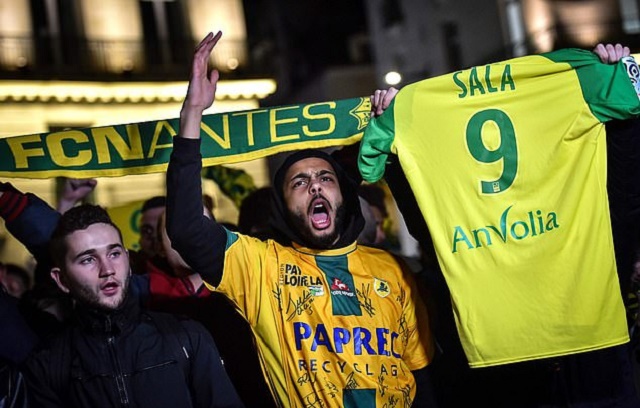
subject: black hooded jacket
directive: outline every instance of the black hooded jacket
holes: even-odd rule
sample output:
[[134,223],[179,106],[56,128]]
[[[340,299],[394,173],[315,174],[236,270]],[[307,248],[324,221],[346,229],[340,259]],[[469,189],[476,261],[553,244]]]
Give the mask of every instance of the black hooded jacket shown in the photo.
[[79,305],[76,309],[74,324],[44,345],[27,360],[25,368],[30,404],[39,407],[242,407],[243,405],[225,372],[216,347],[209,334],[199,323],[167,314],[142,311],[134,296],[127,296],[123,306],[110,313]]

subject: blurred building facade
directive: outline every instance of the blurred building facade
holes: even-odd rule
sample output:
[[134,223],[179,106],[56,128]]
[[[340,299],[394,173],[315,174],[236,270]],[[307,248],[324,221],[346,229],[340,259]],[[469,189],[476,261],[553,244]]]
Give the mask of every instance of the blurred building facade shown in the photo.
[[[195,45],[210,31],[222,30],[225,35],[212,56],[211,65],[221,71],[224,77],[218,89],[216,105],[208,113],[259,108],[260,100],[275,92],[277,85],[267,72],[258,70],[249,59],[244,10],[241,0],[0,0],[0,137],[51,132],[57,130],[130,123],[178,117],[182,101],[186,92],[192,54]],[[164,194],[164,173],[118,178],[100,178],[92,201],[108,207]],[[56,180],[11,179],[12,183],[24,191],[34,192],[54,206],[56,201]],[[215,198],[217,216],[234,221],[237,211],[231,202],[218,192],[213,182],[206,182],[204,191]],[[0,260],[24,264],[28,256],[21,246],[10,239],[5,239]],[[269,177],[265,159],[239,165],[251,175],[258,186],[267,185]],[[0,236],[7,238],[7,232],[0,229]]]
[[377,84],[384,87],[387,73],[396,72],[402,78],[399,85],[465,68],[528,54],[545,52],[560,48],[575,47],[590,49],[599,42],[622,42],[636,50],[640,44],[638,35],[640,31],[639,4],[636,0],[397,0],[371,0],[366,3],[371,47],[374,58]]

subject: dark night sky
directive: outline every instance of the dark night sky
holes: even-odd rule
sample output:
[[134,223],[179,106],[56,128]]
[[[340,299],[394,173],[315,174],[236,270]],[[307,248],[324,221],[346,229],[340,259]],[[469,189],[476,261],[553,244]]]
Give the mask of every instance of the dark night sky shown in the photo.
[[297,86],[328,66],[349,64],[348,49],[348,38],[354,34],[366,32],[366,12],[362,0],[245,0],[244,4],[250,46],[267,43],[272,46],[275,54],[283,56],[289,61],[292,84]]

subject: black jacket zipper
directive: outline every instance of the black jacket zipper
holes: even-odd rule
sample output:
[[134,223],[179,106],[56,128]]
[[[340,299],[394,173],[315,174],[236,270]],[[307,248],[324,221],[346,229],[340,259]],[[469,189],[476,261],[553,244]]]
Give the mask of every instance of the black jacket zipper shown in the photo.
[[[117,355],[115,344],[115,337],[112,335],[110,335],[107,340],[108,347],[110,356],[115,369],[115,378],[118,392],[120,400],[122,407],[127,407],[130,405],[128,395],[125,384],[124,377]],[[107,317],[106,324],[107,333],[111,333],[111,322],[110,317]]]

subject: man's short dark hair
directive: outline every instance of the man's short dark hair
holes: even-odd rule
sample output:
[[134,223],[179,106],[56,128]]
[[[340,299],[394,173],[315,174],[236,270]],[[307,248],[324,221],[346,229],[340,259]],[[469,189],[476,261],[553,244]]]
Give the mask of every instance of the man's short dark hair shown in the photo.
[[166,197],[164,196],[155,196],[151,198],[150,198],[145,201],[144,202],[142,206],[141,212],[145,212],[148,210],[161,207],[166,207]]
[[59,266],[63,265],[67,249],[65,241],[66,237],[76,231],[83,230],[94,224],[103,223],[113,226],[117,231],[122,242],[122,235],[120,229],[113,222],[105,209],[99,206],[90,204],[84,204],[70,209],[61,216],[52,235],[49,246],[54,265]]
[[263,239],[267,239],[270,234],[271,203],[272,187],[262,187],[250,193],[242,202],[239,210],[238,225],[238,231],[243,234],[251,235]]

